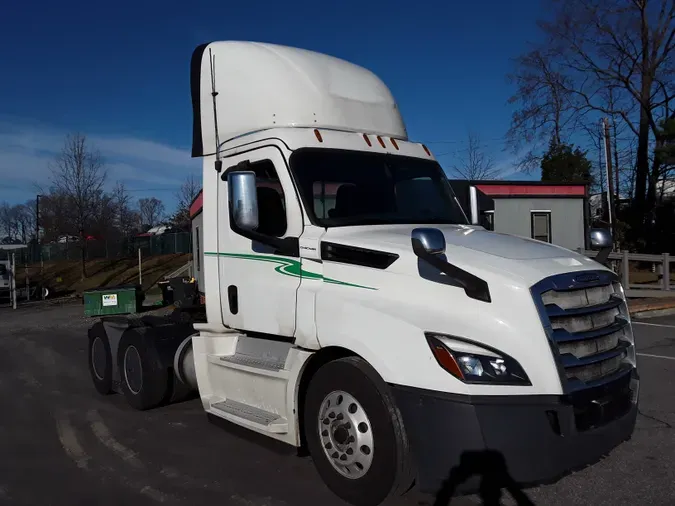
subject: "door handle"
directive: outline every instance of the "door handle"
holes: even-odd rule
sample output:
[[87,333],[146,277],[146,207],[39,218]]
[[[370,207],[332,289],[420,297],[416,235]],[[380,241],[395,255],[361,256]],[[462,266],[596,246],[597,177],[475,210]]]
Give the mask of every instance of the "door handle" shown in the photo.
[[228,300],[230,312],[235,316],[238,312],[238,288],[234,285],[229,285],[227,290],[228,296]]

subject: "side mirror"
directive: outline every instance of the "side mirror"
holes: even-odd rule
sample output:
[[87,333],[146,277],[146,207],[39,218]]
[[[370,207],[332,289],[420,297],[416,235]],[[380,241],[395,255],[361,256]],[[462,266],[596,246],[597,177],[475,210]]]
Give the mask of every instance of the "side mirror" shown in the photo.
[[606,229],[598,228],[594,228],[590,230],[590,241],[592,250],[601,250],[607,248],[612,248],[613,240],[611,233]]
[[237,227],[249,231],[256,230],[259,224],[256,179],[256,174],[252,171],[235,171],[228,174],[228,195],[232,211],[232,217]]
[[596,261],[602,264],[606,264],[612,249],[613,239],[609,230],[600,228],[594,228],[590,230],[590,236],[591,250],[598,251],[598,253],[595,258]]
[[411,234],[411,239],[413,250],[417,256],[421,256],[425,254],[438,255],[445,253],[446,247],[445,237],[441,231],[435,228],[415,228]]

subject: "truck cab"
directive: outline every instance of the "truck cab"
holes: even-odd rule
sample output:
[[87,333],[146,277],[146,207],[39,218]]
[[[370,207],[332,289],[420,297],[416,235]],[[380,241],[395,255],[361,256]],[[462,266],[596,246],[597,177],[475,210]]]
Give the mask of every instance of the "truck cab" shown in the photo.
[[[437,492],[450,473],[480,474],[497,461],[516,483],[547,482],[595,461],[631,436],[636,420],[639,383],[631,324],[621,283],[610,269],[583,255],[539,241],[491,232],[476,224],[476,215],[461,208],[442,168],[426,145],[410,140],[397,104],[386,85],[371,72],[341,59],[297,48],[249,42],[214,42],[197,47],[192,57],[193,155],[203,160],[203,195],[196,240],[200,289],[205,295],[206,321],[193,324],[194,332],[176,350],[172,368],[178,379],[198,390],[203,408],[210,414],[309,452],[322,479],[338,496],[355,505],[375,505],[416,485],[424,492]],[[607,234],[595,231],[594,244],[607,248]],[[456,491],[475,491],[476,480],[457,484]]]
[[529,239],[493,233],[473,224],[459,205],[440,165],[425,145],[410,141],[399,108],[385,84],[369,71],[339,59],[303,50],[267,44],[219,42],[199,47],[193,55],[194,156],[203,156],[204,200],[204,260],[207,318],[193,344],[199,390],[206,410],[297,446],[306,443],[324,480],[345,499],[382,499],[397,488],[408,488],[407,468],[423,488],[435,490],[466,452],[497,448],[504,456],[510,473],[521,483],[547,479],[595,458],[631,435],[635,420],[638,383],[633,339],[623,291],[613,271],[580,254]]

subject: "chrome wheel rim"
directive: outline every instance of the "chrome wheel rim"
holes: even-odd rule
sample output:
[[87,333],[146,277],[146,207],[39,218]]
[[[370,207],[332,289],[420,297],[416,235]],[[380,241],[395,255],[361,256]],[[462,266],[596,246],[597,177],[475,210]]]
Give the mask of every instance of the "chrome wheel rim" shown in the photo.
[[374,452],[374,440],[371,423],[366,412],[360,403],[351,395],[342,391],[333,391],[325,397],[321,404],[318,416],[319,436],[325,455],[335,470],[343,476],[350,479],[359,479],[367,473],[372,464]]
[[143,384],[143,371],[139,352],[134,346],[130,346],[125,350],[124,359],[124,372],[126,384],[131,392],[136,395],[141,391]]

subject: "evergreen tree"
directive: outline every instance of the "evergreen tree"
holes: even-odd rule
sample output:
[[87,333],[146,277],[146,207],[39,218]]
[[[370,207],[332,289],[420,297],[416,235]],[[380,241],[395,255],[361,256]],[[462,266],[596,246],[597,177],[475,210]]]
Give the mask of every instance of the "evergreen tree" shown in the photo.
[[552,182],[583,182],[592,183],[592,178],[591,172],[592,164],[588,159],[585,152],[566,143],[557,143],[552,140],[547,151],[544,155],[541,162],[541,180]]
[[671,117],[663,120],[660,122],[656,137],[655,155],[658,159],[660,165],[659,169],[667,176],[669,170],[675,167],[675,112]]

